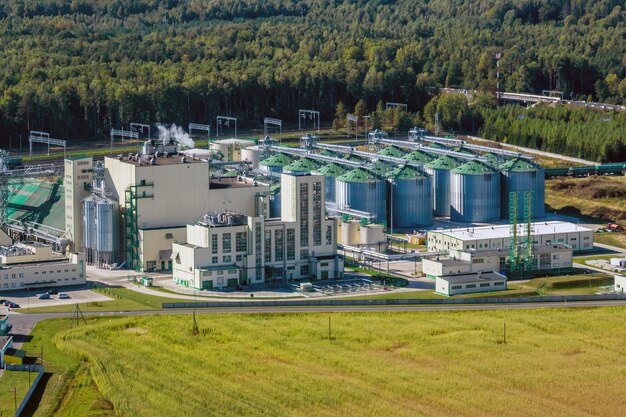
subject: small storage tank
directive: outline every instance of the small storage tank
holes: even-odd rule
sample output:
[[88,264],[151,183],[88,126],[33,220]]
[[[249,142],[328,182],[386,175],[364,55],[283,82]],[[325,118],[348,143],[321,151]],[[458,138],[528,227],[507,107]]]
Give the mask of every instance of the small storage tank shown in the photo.
[[320,164],[316,161],[310,158],[301,158],[287,165],[283,168],[283,172],[290,173],[295,175],[302,174],[308,174],[315,170],[319,168]]
[[260,155],[260,150],[258,145],[255,145],[242,149],[241,154],[241,159],[251,162],[250,169],[259,169]]
[[283,172],[283,168],[293,162],[294,159],[287,155],[282,153],[276,153],[259,163],[259,168],[261,171],[268,172],[281,173]]
[[450,217],[450,172],[461,164],[451,156],[444,155],[428,163],[424,167],[426,172],[431,175],[431,181],[433,189],[433,212],[434,216],[441,216]]
[[325,179],[325,202],[335,203],[336,195],[336,178],[346,173],[348,171],[341,165],[333,163],[327,165],[323,165],[314,171],[315,174],[324,175]]
[[279,218],[281,215],[281,185],[279,181],[278,183],[274,184],[270,187],[269,203],[270,215],[271,218]]
[[404,150],[396,146],[391,145],[384,148],[377,152],[378,155],[385,156],[400,158],[404,156],[405,152]]
[[[96,202],[98,197],[93,194],[83,200],[83,210],[84,246],[86,251],[92,250],[96,248],[95,222],[96,214]],[[75,248],[79,252],[82,248]]]
[[393,208],[392,213],[394,230],[397,228],[413,228],[417,226],[427,226],[432,224],[433,212],[432,187],[431,177],[427,174],[411,166],[404,166],[395,169],[389,173],[390,182],[390,199],[393,203]]
[[404,159],[410,162],[414,163],[418,163],[424,165],[430,162],[434,159],[433,155],[420,150],[416,150],[404,156]]
[[387,188],[387,184],[386,180],[373,172],[363,168],[357,168],[342,175],[336,179],[336,203],[339,208],[347,208],[367,212],[373,215],[373,221],[378,222],[384,222],[387,218],[386,200]]
[[452,170],[450,175],[451,205],[451,212],[450,217],[452,221],[467,222],[486,222],[500,218],[500,173],[488,165],[477,160],[471,160]]
[[96,204],[96,248],[99,253],[116,253],[118,248],[118,214],[117,203],[110,199],[103,196]]
[[545,214],[545,174],[543,168],[530,161],[520,158],[515,158],[504,163],[500,166],[502,191],[501,198],[501,217],[509,219],[510,213],[510,208],[509,204],[511,192],[518,192],[517,201],[517,216],[518,220],[524,219],[527,210],[524,204],[525,194],[530,191],[532,200],[531,211],[532,219],[542,218]]
[[358,245],[360,242],[359,221],[355,220],[350,220],[348,221],[342,221],[341,226],[341,243],[345,245]]

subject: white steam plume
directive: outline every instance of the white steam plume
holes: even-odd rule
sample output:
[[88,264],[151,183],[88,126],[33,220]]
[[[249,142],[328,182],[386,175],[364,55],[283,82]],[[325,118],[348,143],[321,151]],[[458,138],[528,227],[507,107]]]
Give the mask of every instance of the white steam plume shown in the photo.
[[164,145],[168,145],[172,140],[191,149],[191,148],[195,148],[195,143],[193,139],[191,139],[190,135],[183,130],[180,126],[173,124],[168,128],[165,125],[157,124],[159,135],[159,139]]

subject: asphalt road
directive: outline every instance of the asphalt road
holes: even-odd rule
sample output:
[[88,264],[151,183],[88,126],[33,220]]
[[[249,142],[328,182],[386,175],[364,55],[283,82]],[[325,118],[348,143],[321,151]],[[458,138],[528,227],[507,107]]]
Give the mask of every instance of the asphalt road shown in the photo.
[[[608,301],[553,302],[470,305],[432,305],[414,306],[410,305],[402,306],[355,306],[333,307],[270,307],[216,308],[195,310],[183,309],[140,311],[131,311],[83,313],[84,317],[108,317],[131,316],[160,315],[178,315],[195,313],[200,315],[219,314],[293,313],[319,313],[342,312],[386,312],[395,311],[400,312],[445,311],[477,311],[546,308],[580,308],[618,306],[626,306],[626,300],[610,300]],[[42,313],[40,314],[10,314],[10,321],[13,325],[13,334],[28,335],[32,329],[40,321],[54,318],[73,317],[75,313]]]

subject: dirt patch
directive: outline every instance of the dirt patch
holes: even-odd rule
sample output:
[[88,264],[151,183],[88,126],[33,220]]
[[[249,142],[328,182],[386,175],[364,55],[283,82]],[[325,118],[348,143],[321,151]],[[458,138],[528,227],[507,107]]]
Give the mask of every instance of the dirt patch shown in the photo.
[[125,329],[126,332],[140,334],[145,334],[149,331],[145,330],[147,329],[135,327],[133,327]]

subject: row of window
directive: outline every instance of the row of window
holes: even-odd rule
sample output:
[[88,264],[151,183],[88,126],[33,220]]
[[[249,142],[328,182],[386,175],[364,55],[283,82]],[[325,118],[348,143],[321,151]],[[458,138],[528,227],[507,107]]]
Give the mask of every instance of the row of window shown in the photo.
[[[17,288],[17,282],[11,282],[11,288]],[[9,288],[9,284],[10,283],[6,282],[3,284],[3,288]],[[21,288],[25,286],[25,283],[20,281],[19,286]],[[62,280],[63,279],[59,278],[55,280],[58,282],[61,282]],[[71,281],[76,281],[76,277],[72,277],[74,278],[71,278]],[[65,278],[64,281],[70,281],[70,279],[69,278]],[[37,283],[38,281],[34,282]]]
[[[463,285],[454,285],[450,286],[451,290],[458,290],[463,289]],[[476,288],[476,284],[465,284],[465,289],[472,289]],[[480,288],[484,288],[492,286],[491,285],[491,283],[480,283]],[[494,282],[493,285],[494,287],[499,286],[504,286],[504,282]]]
[[[47,274],[47,271],[35,271],[34,274],[35,275],[39,275],[40,273],[43,275]],[[52,274],[56,271],[50,269],[49,273]],[[67,268],[63,271],[66,273],[70,272],[69,271]],[[76,269],[74,268],[70,271],[75,272],[76,272]],[[61,270],[57,270],[56,273],[61,273]],[[20,274],[20,276],[21,278],[23,274]],[[5,279],[7,279],[6,276],[5,274]],[[11,274],[14,275],[16,274]]]

